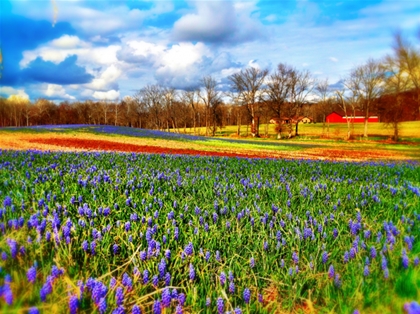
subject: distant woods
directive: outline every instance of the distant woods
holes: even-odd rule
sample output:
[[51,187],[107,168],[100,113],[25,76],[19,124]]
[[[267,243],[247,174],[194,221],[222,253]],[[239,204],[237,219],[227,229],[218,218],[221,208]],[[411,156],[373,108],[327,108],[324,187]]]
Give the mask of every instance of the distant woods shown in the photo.
[[378,60],[370,59],[363,64],[354,67],[347,77],[343,78],[337,86],[329,85],[328,80],[317,80],[308,70],[300,70],[283,62],[272,70],[249,67],[235,73],[221,86],[213,76],[204,76],[198,83],[197,88],[189,90],[177,90],[169,86],[153,85],[144,86],[131,96],[118,100],[90,100],[55,103],[50,100],[41,98],[32,102],[16,95],[12,96],[7,99],[0,98],[0,126],[28,126],[46,124],[104,124],[163,130],[174,132],[186,132],[187,127],[195,134],[199,128],[205,128],[205,136],[214,136],[217,129],[229,125],[236,125],[238,136],[245,127],[246,133],[255,137],[268,135],[268,127],[261,129],[260,124],[267,125],[271,122],[277,122],[276,128],[279,139],[285,131],[289,138],[299,134],[298,126],[302,118],[306,117],[315,122],[326,123],[326,116],[333,111],[344,112],[348,128],[347,139],[352,137],[351,117],[362,114],[365,119],[364,136],[368,137],[368,116],[376,115],[393,129],[394,139],[398,140],[399,122],[420,119],[420,50],[398,34],[395,33],[392,53]]

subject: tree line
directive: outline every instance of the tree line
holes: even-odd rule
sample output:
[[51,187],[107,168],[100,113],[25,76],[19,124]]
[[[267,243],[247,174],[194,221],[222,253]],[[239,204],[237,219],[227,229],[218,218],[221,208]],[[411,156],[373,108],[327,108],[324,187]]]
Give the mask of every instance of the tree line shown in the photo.
[[[228,77],[229,87],[223,92],[214,77],[206,76],[201,79],[197,88],[186,90],[179,90],[157,84],[144,86],[133,95],[117,101],[93,100],[55,103],[46,99],[38,99],[33,103],[19,96],[12,96],[7,99],[0,98],[0,126],[25,126],[45,124],[107,124],[181,132],[187,128],[192,128],[196,134],[198,129],[204,127],[206,136],[214,136],[217,129],[229,125],[236,125],[239,136],[243,125],[250,130],[250,134],[255,137],[268,134],[268,124],[273,117],[278,123],[276,127],[278,139],[286,132],[288,138],[298,135],[299,117],[307,116],[318,122],[326,123],[325,117],[334,110],[341,110],[346,118],[348,131],[347,138],[352,138],[352,118],[361,112],[364,118],[364,136],[368,137],[368,118],[373,113],[380,116],[380,120],[392,126],[395,140],[397,141],[400,122],[420,119],[420,50],[397,33],[394,37],[392,53],[378,60],[372,59],[352,68],[348,76],[342,79],[341,88],[332,88],[327,80],[318,80],[307,70],[300,70],[285,63],[280,63],[273,71],[252,67],[246,68]],[[260,124],[266,124],[261,134]]]

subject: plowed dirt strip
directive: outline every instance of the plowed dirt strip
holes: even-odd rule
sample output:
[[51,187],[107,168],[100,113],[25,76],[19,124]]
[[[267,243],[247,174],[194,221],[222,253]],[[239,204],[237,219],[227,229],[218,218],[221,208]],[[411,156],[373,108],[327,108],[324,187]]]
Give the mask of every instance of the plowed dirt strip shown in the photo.
[[78,150],[109,151],[161,154],[171,154],[207,156],[235,157],[250,158],[299,158],[310,159],[333,160],[341,161],[350,160],[360,161],[365,160],[385,160],[396,159],[392,154],[386,153],[373,153],[358,151],[331,149],[309,149],[305,151],[291,152],[277,152],[262,151],[258,152],[252,151],[207,151],[196,149],[175,148],[147,145],[140,145],[128,143],[122,143],[117,141],[101,140],[95,140],[75,138],[45,138],[39,139],[33,138],[26,141],[42,146],[47,147],[56,146],[63,147],[67,150],[71,149]]
[[86,150],[133,152],[140,153],[163,154],[201,155],[206,156],[215,156],[238,157],[260,158],[265,156],[255,154],[222,152],[194,150],[190,149],[168,148],[157,146],[139,145],[115,142],[114,141],[96,140],[74,139],[56,139],[33,139],[29,140],[30,143],[34,143],[52,145],[60,146],[69,148],[70,147]]

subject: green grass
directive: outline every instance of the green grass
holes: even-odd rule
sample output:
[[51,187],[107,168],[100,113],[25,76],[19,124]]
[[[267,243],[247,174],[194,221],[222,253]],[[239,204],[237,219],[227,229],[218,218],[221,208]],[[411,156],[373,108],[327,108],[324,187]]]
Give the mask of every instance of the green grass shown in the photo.
[[[419,299],[420,266],[414,266],[414,259],[420,255],[420,191],[420,167],[409,163],[388,164],[380,163],[334,163],[304,160],[272,160],[107,153],[55,153],[0,151],[0,252],[7,257],[0,260],[0,286],[10,288],[14,297],[14,303],[8,306],[1,298],[0,307],[1,312],[24,311],[33,305],[42,308],[44,312],[68,312],[69,295],[80,296],[79,312],[98,313],[93,291],[86,287],[81,296],[78,281],[88,284],[90,277],[107,287],[105,297],[109,313],[117,307],[116,288],[109,286],[113,277],[124,292],[123,305],[128,313],[135,303],[146,313],[152,312],[153,303],[160,298],[167,284],[162,277],[155,286],[135,275],[136,268],[142,273],[147,269],[152,277],[159,274],[159,265],[163,259],[171,276],[169,285],[186,295],[185,313],[216,313],[216,298],[224,299],[225,311],[240,307],[244,313],[302,312],[311,301],[316,313],[352,313],[356,308],[363,313],[403,313],[402,304]],[[41,303],[40,292],[54,265],[64,269],[64,274],[54,280],[52,292]],[[223,271],[228,278],[229,270],[234,276],[235,292],[229,292],[229,278],[223,286],[219,280]],[[26,273],[36,263],[38,275],[34,284],[27,282]],[[12,258],[11,240],[16,241],[18,249],[23,246],[26,250]],[[242,300],[245,287],[251,289],[251,300],[248,305]],[[83,241],[96,242],[95,252],[83,249]],[[122,284],[124,272],[133,280],[131,290]],[[401,260],[403,249],[411,262],[406,270]],[[327,274],[332,264],[338,277],[339,284]],[[389,277],[385,279],[382,264],[382,255],[386,258]],[[357,251],[349,261],[344,260],[345,253],[356,247]],[[166,313],[173,313],[179,302],[174,299]],[[193,253],[186,256],[186,245],[193,244]],[[194,266],[195,278],[190,280],[190,264]],[[369,263],[369,274],[365,277],[362,270]],[[350,221],[361,224],[354,229],[350,228]],[[406,237],[415,239],[411,249]],[[13,281],[7,286],[6,275],[10,275]],[[210,307],[206,306],[206,297],[212,298]],[[171,258],[165,257],[165,250],[170,250]],[[304,236],[307,228],[311,228],[309,237]],[[293,252],[300,258],[297,262],[293,260]],[[372,256],[371,247],[376,249],[376,257]],[[258,302],[258,294],[262,295],[264,302]],[[250,259],[255,258],[255,266],[251,266]],[[110,208],[109,215],[103,214],[106,208]],[[118,245],[118,252],[114,253],[114,245]],[[206,251],[212,254],[206,261]],[[328,261],[322,261],[325,252]]]

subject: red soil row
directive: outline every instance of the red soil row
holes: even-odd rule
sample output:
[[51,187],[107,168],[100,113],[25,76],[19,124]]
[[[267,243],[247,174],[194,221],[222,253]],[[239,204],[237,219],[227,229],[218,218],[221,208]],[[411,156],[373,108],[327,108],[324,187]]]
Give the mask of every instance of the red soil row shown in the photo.
[[69,147],[80,149],[103,151],[133,152],[138,153],[163,154],[170,154],[210,156],[238,157],[255,158],[260,158],[269,157],[263,155],[243,153],[215,152],[217,151],[203,151],[188,149],[172,148],[168,148],[157,146],[139,145],[124,143],[102,140],[71,139],[62,139],[53,138],[49,139],[30,139],[28,142],[58,146],[70,148]]
[[41,138],[27,139],[28,142],[41,144],[52,145],[62,147],[96,151],[109,151],[128,152],[158,154],[166,154],[204,156],[234,157],[251,158],[293,158],[316,159],[339,160],[369,160],[376,159],[385,160],[393,159],[396,157],[389,153],[381,152],[355,151],[350,150],[319,148],[302,151],[288,152],[282,152],[278,151],[274,152],[244,152],[208,151],[180,148],[171,148],[158,146],[140,145],[119,142],[115,141],[66,138],[51,138],[47,139]]

